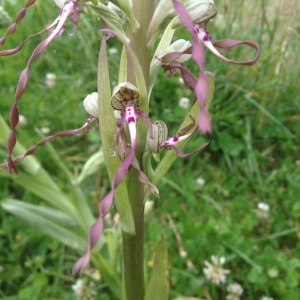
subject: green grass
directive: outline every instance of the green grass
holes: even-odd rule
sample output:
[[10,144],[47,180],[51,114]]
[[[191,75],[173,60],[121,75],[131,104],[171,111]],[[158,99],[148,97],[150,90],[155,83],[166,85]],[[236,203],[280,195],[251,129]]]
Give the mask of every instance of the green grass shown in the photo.
[[[258,41],[261,47],[261,58],[254,67],[245,67],[226,64],[207,52],[206,69],[214,73],[216,80],[216,90],[211,110],[213,121],[213,132],[211,136],[192,138],[185,151],[192,151],[207,139],[211,141],[209,147],[198,154],[186,159],[178,159],[159,187],[161,198],[154,199],[154,208],[146,220],[146,256],[149,268],[161,234],[165,234],[168,245],[170,267],[171,299],[181,296],[209,299],[226,299],[226,284],[234,282],[241,284],[244,290],[242,299],[256,300],[265,295],[281,300],[298,300],[300,292],[300,244],[299,240],[300,188],[299,136],[300,102],[298,89],[300,73],[298,64],[299,50],[299,5],[297,1],[278,1],[278,6],[271,0],[216,2],[219,17],[209,24],[209,28],[214,40],[225,38]],[[48,126],[52,132],[79,127],[85,122],[86,115],[82,108],[82,100],[87,94],[96,90],[96,69],[99,44],[95,21],[82,20],[75,32],[69,25],[63,36],[52,44],[31,66],[29,83],[24,96],[19,103],[20,114],[26,115],[28,126],[18,129],[17,136],[27,148],[41,139],[34,129]],[[0,299],[76,299],[70,286],[76,281],[69,275],[72,266],[79,254],[44,235],[23,222],[1,210],[0,247]],[[151,102],[151,119],[165,119],[174,133],[187,112],[176,104],[181,96],[192,97],[178,82],[178,77],[165,78],[161,71],[159,79],[154,87]],[[18,55],[0,59],[0,112],[8,120],[17,80],[32,50],[42,38],[38,37],[26,45]],[[85,161],[101,144],[95,132],[87,137],[71,137],[54,141],[53,145],[70,171],[75,175],[81,168]],[[13,47],[30,34],[41,29],[56,17],[57,11],[50,1],[43,3],[39,1],[35,6],[29,9],[16,34],[8,38],[5,47]],[[209,260],[211,255],[226,256],[225,268],[231,270],[226,283],[216,286],[205,279],[203,272],[204,260]],[[13,197],[36,204],[42,201],[6,178],[0,178],[0,199]],[[35,155],[63,189],[66,179],[49,159],[49,150],[40,148]],[[108,187],[107,174],[103,170],[95,187],[95,180],[89,179],[82,184],[82,189],[92,203],[94,189],[103,195]],[[269,218],[259,219],[255,212],[258,202],[264,202],[270,205]],[[45,86],[44,79],[47,72],[55,73],[58,79],[56,88],[52,89]],[[102,281],[98,288],[99,293],[94,299],[113,299],[107,288]],[[117,80],[117,55],[109,56],[112,79]],[[13,17],[21,7],[19,3],[14,6],[7,3],[6,8]],[[242,59],[247,53],[236,48],[228,56]],[[120,50],[120,44],[113,40],[109,40],[110,45]],[[198,186],[195,180],[200,177],[205,180],[204,186]],[[179,251],[183,246],[188,256],[181,257]],[[3,161],[6,154],[3,146],[0,154]],[[34,25],[26,26],[33,17]],[[98,203],[94,202],[93,207],[96,213]],[[0,36],[4,35],[5,29],[0,29]]]

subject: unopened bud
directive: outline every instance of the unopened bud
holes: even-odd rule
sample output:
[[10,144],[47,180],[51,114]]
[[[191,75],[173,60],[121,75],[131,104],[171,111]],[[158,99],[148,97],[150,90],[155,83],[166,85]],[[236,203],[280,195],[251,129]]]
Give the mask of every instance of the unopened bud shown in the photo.
[[[188,41],[181,39],[179,39],[170,45],[167,50],[168,53],[175,52],[183,52],[192,46],[192,44]],[[174,62],[182,64],[190,59],[191,59],[192,55],[190,54],[183,54],[178,58],[173,61]]]
[[151,152],[156,154],[160,152],[160,144],[167,139],[169,131],[166,123],[162,121],[157,121],[152,124],[152,127],[154,138],[155,139],[151,139],[150,137],[150,133],[148,130],[147,141],[148,147]]
[[88,114],[96,118],[99,118],[98,100],[98,94],[97,92],[93,92],[92,94],[87,95],[85,99],[83,100],[83,104],[84,108]]
[[[217,15],[217,10],[216,8],[213,0],[188,0],[184,5],[186,9],[189,13],[193,22],[193,23],[198,24],[205,22]],[[176,28],[183,25],[183,24],[180,18],[178,17],[174,22],[172,28]]]

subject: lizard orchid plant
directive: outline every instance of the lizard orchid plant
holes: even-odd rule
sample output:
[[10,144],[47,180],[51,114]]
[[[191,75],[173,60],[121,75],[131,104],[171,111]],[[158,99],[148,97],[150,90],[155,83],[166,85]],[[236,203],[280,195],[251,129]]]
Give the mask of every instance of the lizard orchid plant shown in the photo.
[[[159,270],[151,277],[146,292],[144,287],[143,254],[143,228],[144,206],[149,192],[159,197],[159,192],[156,186],[178,156],[184,158],[196,153],[208,145],[209,141],[190,153],[185,153],[181,150],[195,132],[210,133],[212,129],[211,120],[208,111],[214,92],[214,79],[213,74],[205,70],[205,50],[209,50],[219,58],[229,63],[250,66],[256,62],[259,56],[259,46],[252,41],[222,40],[213,42],[207,28],[210,19],[218,13],[213,0],[143,0],[115,0],[107,3],[97,0],[53,0],[60,9],[60,13],[54,22],[49,26],[28,38],[15,48],[0,51],[0,56],[12,55],[20,51],[25,43],[38,35],[49,34],[33,51],[19,78],[10,115],[10,132],[7,139],[8,159],[1,165],[11,173],[18,173],[17,163],[21,162],[26,156],[34,153],[37,147],[42,146],[55,137],[82,133],[87,134],[89,130],[99,127],[104,154],[111,183],[111,191],[99,203],[99,213],[97,221],[91,226],[88,236],[87,252],[74,264],[73,274],[84,271],[90,263],[92,251],[100,238],[104,228],[103,219],[108,213],[114,200],[119,211],[122,224],[124,271],[124,288],[127,300],[146,299],[168,299],[167,266],[167,259],[165,243],[163,237],[156,256],[153,270]],[[97,19],[101,34],[98,67],[98,92],[93,92],[84,99],[84,107],[89,116],[82,128],[62,131],[45,138],[21,156],[15,158],[13,153],[16,142],[15,130],[19,120],[18,103],[24,94],[30,73],[30,66],[38,55],[43,51],[56,39],[61,37],[65,29],[64,24],[69,21],[75,24],[74,30],[79,28],[77,24],[82,14],[86,14]],[[194,95],[194,104],[175,135],[170,138],[167,124],[161,120],[150,120],[149,107],[151,103],[151,92],[154,85],[160,68],[164,69],[168,77],[176,73],[181,76],[186,86]],[[123,45],[119,71],[119,83],[111,93],[107,57],[107,39],[118,39]],[[231,48],[243,44],[256,49],[256,55],[252,60],[240,61],[230,60],[224,56]],[[5,42],[15,31],[20,22],[24,19],[26,10],[37,1],[28,0],[25,6],[18,14],[15,21],[0,40],[0,46],[5,46]],[[178,27],[186,28],[190,34],[190,42],[181,39],[172,42],[174,33]],[[199,74],[192,74],[184,64],[189,59],[193,59],[199,69]],[[157,163],[153,171],[152,164],[153,157]],[[96,126],[91,126],[91,122],[96,122]],[[158,157],[164,153],[163,158]],[[158,268],[163,264],[164,268]]]

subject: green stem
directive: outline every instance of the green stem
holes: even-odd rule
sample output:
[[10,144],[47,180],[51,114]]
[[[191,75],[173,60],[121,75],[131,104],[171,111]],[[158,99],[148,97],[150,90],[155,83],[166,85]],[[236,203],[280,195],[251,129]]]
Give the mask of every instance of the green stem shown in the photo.
[[[144,225],[144,201],[145,193],[144,184],[139,181],[137,172],[134,168],[128,175],[128,193],[135,226],[135,234],[129,234],[123,231],[123,246],[124,268],[124,279],[126,298],[128,300],[142,300],[145,294],[144,271],[144,251],[143,247]],[[151,58],[151,50],[147,46],[147,32],[154,8],[154,0],[134,0],[132,6],[133,12],[140,26],[135,32],[131,33],[131,47],[140,63],[145,80],[147,91],[149,88],[149,74]],[[147,127],[144,122],[138,122],[137,127],[137,146],[135,155],[141,167],[142,165],[142,157],[144,152]],[[127,80],[135,85],[135,75],[132,61],[128,56],[127,65]],[[149,110],[147,99],[143,99],[140,104],[140,109],[147,114]]]
[[144,186],[138,181],[138,174],[136,170],[132,170],[129,177],[128,188],[129,197],[134,218],[136,233],[133,235],[127,233],[123,231],[123,246],[124,268],[124,279],[126,295],[126,300],[142,300],[144,297],[145,288],[144,283],[144,258],[143,247],[144,225],[144,205],[143,201],[144,197]]

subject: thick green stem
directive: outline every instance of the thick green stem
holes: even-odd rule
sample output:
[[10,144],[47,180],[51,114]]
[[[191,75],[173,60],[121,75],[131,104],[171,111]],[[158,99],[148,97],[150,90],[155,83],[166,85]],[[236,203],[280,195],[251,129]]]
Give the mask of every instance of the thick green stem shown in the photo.
[[[135,225],[135,234],[131,235],[123,231],[123,246],[124,268],[124,280],[126,296],[126,300],[143,300],[145,292],[144,273],[144,251],[143,246],[144,224],[144,199],[145,193],[144,188],[144,184],[139,181],[137,172],[134,168],[128,175],[128,192]],[[151,58],[151,51],[147,46],[147,30],[153,13],[154,5],[154,0],[134,0],[132,6],[134,14],[140,26],[138,30],[131,34],[131,47],[139,61],[142,69],[145,80],[147,91],[149,88],[149,73]],[[142,157],[145,147],[145,143],[147,127],[143,122],[139,121],[137,125],[137,146],[135,155],[141,167],[142,165]],[[127,80],[135,85],[135,78],[134,67],[131,59],[128,59],[127,70]],[[143,103],[140,103],[140,109],[147,113],[149,111],[147,99],[143,99]]]
[[134,218],[135,227],[136,231],[135,235],[131,235],[123,231],[123,246],[124,268],[124,280],[127,300],[143,300],[145,290],[144,283],[144,261],[143,246],[144,224],[144,205],[143,201],[144,197],[144,186],[138,181],[138,175],[136,170],[132,170],[129,177],[128,188],[129,197]]

